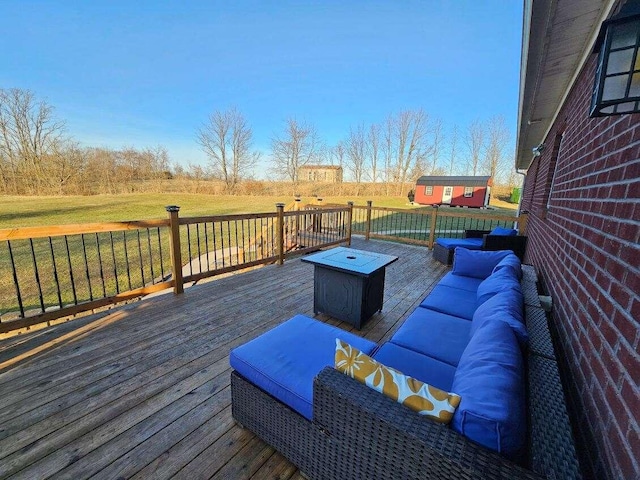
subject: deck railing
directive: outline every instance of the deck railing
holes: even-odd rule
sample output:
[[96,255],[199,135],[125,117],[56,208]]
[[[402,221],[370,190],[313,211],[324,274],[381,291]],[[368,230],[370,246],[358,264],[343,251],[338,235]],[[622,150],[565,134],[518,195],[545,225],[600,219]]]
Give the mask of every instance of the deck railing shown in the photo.
[[523,219],[508,215],[489,214],[485,212],[473,213],[467,209],[445,209],[433,206],[408,209],[374,207],[369,200],[366,206],[353,206],[353,212],[352,233],[364,235],[366,239],[374,238],[398,241],[426,246],[432,249],[436,238],[442,237],[451,238],[462,238],[465,231],[470,229],[485,230],[490,230],[497,226],[512,227],[515,221],[520,223],[520,231],[524,231]]
[[5,229],[0,231],[0,246],[6,254],[0,254],[0,334],[132,299],[172,287],[176,293],[181,293],[185,285],[205,278],[259,265],[282,262],[290,256],[341,243],[350,243],[351,205],[328,208],[312,207],[285,212],[285,204],[277,204],[276,212],[179,218],[179,206],[167,207],[169,219]]
[[175,293],[181,293],[186,285],[212,276],[269,263],[281,264],[291,256],[342,243],[350,244],[352,233],[365,235],[366,239],[377,238],[433,246],[436,237],[461,237],[466,229],[490,229],[496,226],[511,226],[518,220],[523,232],[526,218],[451,210],[432,207],[404,209],[363,206],[326,205],[319,199],[312,204],[303,205],[299,198],[287,206],[278,203],[275,212],[249,214],[179,217],[179,207],[167,207],[168,219],[6,229],[0,231],[0,334],[132,299],[172,287]]

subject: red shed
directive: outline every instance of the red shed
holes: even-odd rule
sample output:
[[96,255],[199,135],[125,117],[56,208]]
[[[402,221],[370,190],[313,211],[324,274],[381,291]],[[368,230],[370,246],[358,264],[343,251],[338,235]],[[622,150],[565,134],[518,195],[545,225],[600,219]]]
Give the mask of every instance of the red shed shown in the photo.
[[488,206],[490,197],[490,189],[492,185],[491,176],[422,176],[417,181],[414,201],[420,204],[427,205],[439,204],[440,205],[463,206],[480,208]]

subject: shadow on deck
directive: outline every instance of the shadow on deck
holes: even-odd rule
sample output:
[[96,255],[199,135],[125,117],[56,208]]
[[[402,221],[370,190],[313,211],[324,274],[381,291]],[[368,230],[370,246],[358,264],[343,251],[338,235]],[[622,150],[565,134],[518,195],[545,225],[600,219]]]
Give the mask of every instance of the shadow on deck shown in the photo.
[[[187,289],[182,296],[161,295],[101,314],[0,342],[0,477],[37,479],[52,476],[68,478],[221,478],[301,478],[295,467],[250,432],[235,426],[231,415],[228,352],[297,313],[313,316],[313,266],[294,259],[279,267],[274,265],[219,279]],[[387,268],[384,310],[372,317],[358,334],[377,342],[386,340],[446,271],[444,266],[433,261],[430,252],[423,247],[355,238],[351,247],[397,255],[399,260]],[[351,326],[319,314],[319,319],[352,331]]]

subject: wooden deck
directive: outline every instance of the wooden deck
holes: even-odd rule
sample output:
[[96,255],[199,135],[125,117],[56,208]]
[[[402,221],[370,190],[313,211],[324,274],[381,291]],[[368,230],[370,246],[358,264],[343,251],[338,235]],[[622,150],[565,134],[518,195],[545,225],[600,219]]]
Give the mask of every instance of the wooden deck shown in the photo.
[[[144,478],[232,479],[245,478],[302,479],[294,466],[247,430],[236,427],[231,415],[228,352],[299,312],[313,317],[313,266],[294,259],[281,266],[269,266],[188,288],[182,296],[168,294],[146,299],[98,316],[90,317],[0,342],[0,478],[38,479],[43,478]],[[355,239],[351,247],[397,255],[399,260],[387,268],[384,311],[373,316],[359,334],[377,342],[386,340],[446,271],[445,267],[433,261],[427,248],[380,241]],[[318,318],[351,331],[348,325],[320,314]]]

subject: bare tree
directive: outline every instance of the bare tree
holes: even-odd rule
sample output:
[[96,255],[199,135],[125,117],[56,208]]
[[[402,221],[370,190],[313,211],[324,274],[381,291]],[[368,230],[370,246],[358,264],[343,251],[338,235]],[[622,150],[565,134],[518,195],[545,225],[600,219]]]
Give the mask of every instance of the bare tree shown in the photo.
[[274,164],[273,169],[279,176],[290,179],[295,185],[298,181],[298,171],[301,166],[308,164],[316,159],[322,150],[322,146],[314,126],[305,122],[300,122],[292,118],[287,119],[284,131],[280,136],[274,136],[271,141],[271,153]]
[[47,180],[44,164],[46,157],[53,154],[57,145],[63,140],[64,128],[64,123],[56,119],[53,114],[53,107],[43,101],[37,101],[32,91],[15,89],[0,89],[0,158],[2,165],[2,178],[5,190],[9,186],[7,182],[11,183],[11,187],[17,194],[19,190],[19,183],[26,188],[29,193],[39,193]]
[[354,129],[351,128],[346,142],[347,150],[347,167],[354,181],[359,184],[363,181],[366,157],[366,136],[364,127],[360,125]]
[[401,112],[395,118],[394,124],[396,145],[396,155],[393,168],[395,181],[399,186],[398,195],[403,196],[406,182],[409,178],[409,174],[415,166],[416,161],[420,160],[430,153],[431,147],[426,144],[426,139],[428,122],[428,118],[423,110],[410,110]]
[[369,159],[370,173],[370,178],[373,183],[377,182],[379,174],[378,168],[381,154],[381,129],[380,125],[372,124],[369,129],[367,140],[367,154]]
[[227,190],[232,191],[242,178],[251,176],[259,158],[259,154],[252,150],[252,131],[243,115],[236,108],[225,111],[217,111],[210,115],[207,123],[202,126],[198,132],[198,141],[209,158],[211,162],[213,174],[224,181]]
[[334,146],[329,149],[329,157],[331,165],[339,166],[343,168],[345,167],[346,149],[344,141],[341,140]]
[[434,175],[438,169],[438,165],[440,158],[441,153],[444,140],[443,124],[441,119],[437,119],[433,122],[432,131],[431,156],[431,161],[428,169],[431,175]]
[[510,135],[503,116],[494,116],[488,120],[486,129],[487,133],[486,152],[484,170],[489,173],[495,182],[498,176],[503,173],[504,151],[509,141]]
[[469,170],[472,175],[477,175],[480,167],[480,160],[484,144],[484,130],[482,125],[479,120],[474,120],[469,126],[467,135],[465,139],[469,155],[468,160]]
[[451,135],[450,144],[450,158],[449,171],[449,175],[453,175],[454,171],[454,167],[456,159],[457,154],[458,140],[458,126],[454,125]]

